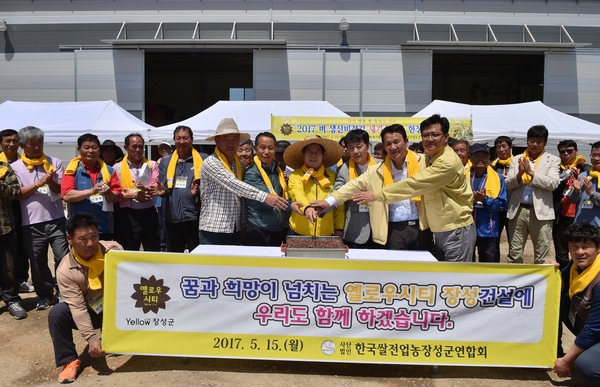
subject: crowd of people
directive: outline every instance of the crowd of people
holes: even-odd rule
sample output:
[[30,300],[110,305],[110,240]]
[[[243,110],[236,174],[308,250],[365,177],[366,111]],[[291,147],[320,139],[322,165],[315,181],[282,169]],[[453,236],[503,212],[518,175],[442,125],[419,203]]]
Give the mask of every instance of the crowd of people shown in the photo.
[[[77,326],[89,344],[91,356],[103,356],[100,338],[93,332],[102,309],[96,296],[102,293],[103,254],[112,249],[190,252],[202,244],[280,246],[288,235],[339,236],[352,249],[429,250],[439,261],[500,263],[500,234],[506,229],[510,249],[506,252],[509,263],[522,263],[526,239],[532,238],[535,263],[555,263],[563,270],[566,310],[584,295],[574,314],[588,301],[584,323],[567,325],[579,336],[573,348],[557,359],[555,370],[561,376],[568,376],[586,355],[585,376],[600,380],[599,360],[600,343],[600,286],[596,278],[600,270],[600,260],[595,259],[600,251],[600,141],[592,145],[589,165],[573,140],[558,143],[559,158],[545,151],[549,131],[541,125],[531,127],[527,134],[527,147],[522,155],[513,155],[511,138],[500,135],[493,144],[497,159],[491,160],[489,145],[451,138],[449,120],[434,114],[420,124],[421,142],[409,144],[406,129],[398,124],[384,127],[375,146],[365,130],[352,130],[339,142],[314,136],[291,144],[263,131],[252,141],[249,134],[240,132],[233,118],[224,118],[206,141],[215,141],[214,154],[202,154],[193,147],[193,129],[178,125],[173,134],[174,147],[165,142],[159,145],[159,161],[145,159],[145,138],[134,132],[124,138],[124,152],[110,139],[102,143],[92,132],[81,135],[77,142],[78,156],[63,167],[61,160],[44,154],[44,132],[37,127],[1,130],[0,181],[0,249],[2,297],[12,316],[19,320],[28,316],[20,304],[19,292],[36,292],[39,311],[65,300],[50,311],[50,332],[54,343],[57,366],[65,366],[58,379],[62,382],[74,381],[80,366],[70,327]],[[48,265],[48,247],[53,249],[56,282]],[[550,258],[550,243],[557,254]]]

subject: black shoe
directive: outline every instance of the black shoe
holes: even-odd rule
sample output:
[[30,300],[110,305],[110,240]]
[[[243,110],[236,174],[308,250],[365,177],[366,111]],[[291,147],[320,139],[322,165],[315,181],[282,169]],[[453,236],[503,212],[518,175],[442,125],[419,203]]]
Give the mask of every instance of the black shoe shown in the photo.
[[7,308],[9,312],[14,318],[18,320],[23,319],[27,317],[27,313],[23,307],[21,306],[19,302],[12,302],[7,305]]
[[36,310],[44,310],[48,309],[51,305],[53,305],[57,303],[56,297],[54,296],[50,296],[52,297],[47,297],[41,298],[38,302],[36,306]]

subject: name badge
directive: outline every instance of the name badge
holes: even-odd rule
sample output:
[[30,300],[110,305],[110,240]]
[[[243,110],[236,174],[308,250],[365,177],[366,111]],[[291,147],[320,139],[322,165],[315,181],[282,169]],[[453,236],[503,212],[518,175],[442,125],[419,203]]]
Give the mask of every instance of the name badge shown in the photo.
[[185,189],[187,186],[187,177],[183,176],[177,176],[175,180],[175,188],[181,188]]
[[582,209],[592,209],[594,207],[592,201],[589,199],[582,201],[582,206],[581,204]]
[[101,203],[104,201],[104,197],[102,195],[98,194],[94,194],[89,197],[89,198],[92,203]]
[[359,212],[363,213],[365,212],[369,212],[369,210],[368,205],[366,205],[362,204],[364,205],[359,205]]
[[88,304],[93,311],[97,314],[98,314],[102,313],[103,309],[103,296],[104,295],[100,294],[88,301]]
[[37,192],[41,194],[47,194],[49,193],[49,189],[48,185],[43,185],[37,189]]

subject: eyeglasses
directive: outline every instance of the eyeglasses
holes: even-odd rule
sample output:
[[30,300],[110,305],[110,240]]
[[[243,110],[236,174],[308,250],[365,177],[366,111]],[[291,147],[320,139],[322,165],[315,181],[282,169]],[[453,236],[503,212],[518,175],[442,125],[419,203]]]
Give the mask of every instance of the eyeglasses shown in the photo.
[[590,158],[593,159],[600,159],[600,154],[590,154]]
[[576,150],[571,148],[572,149],[565,149],[559,150],[559,153],[562,154],[571,154]]
[[427,134],[421,134],[422,139],[434,139],[434,140],[439,138],[445,134],[443,133],[431,133]]

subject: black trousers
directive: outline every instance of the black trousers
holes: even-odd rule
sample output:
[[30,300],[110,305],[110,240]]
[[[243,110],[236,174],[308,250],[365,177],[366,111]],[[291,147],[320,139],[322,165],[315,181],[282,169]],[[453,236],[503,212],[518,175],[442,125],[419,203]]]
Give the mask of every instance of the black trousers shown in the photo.
[[199,220],[192,221],[173,223],[165,222],[166,230],[168,235],[167,246],[169,252],[183,252],[187,248],[190,253],[195,248],[200,244],[199,231]]
[[0,292],[3,300],[7,305],[12,302],[17,302],[21,300],[18,294],[19,284],[16,274],[16,232],[13,230],[8,233],[0,236],[0,264]]
[[567,266],[569,262],[569,257],[568,244],[564,240],[562,236],[567,227],[574,223],[574,218],[567,217],[563,216],[559,216],[558,220],[553,226],[552,232],[553,240],[555,251],[555,259],[560,265],[561,270]]
[[499,263],[500,259],[500,253],[499,253],[497,241],[500,238],[492,237],[479,237],[478,235],[476,242],[476,249],[478,253],[478,262],[484,262]]
[[201,245],[240,245],[241,235],[240,230],[232,233],[219,233],[204,231],[199,231],[198,233]]
[[140,251],[140,244],[145,251],[159,251],[160,247],[158,214],[156,208],[152,207],[145,209],[134,209],[127,207],[121,207],[119,210],[118,220],[119,226],[116,236],[116,241],[123,246],[124,250]]
[[433,236],[430,229],[424,230],[423,231],[419,230],[419,221],[410,221],[416,224],[409,224],[409,222],[388,222],[388,237],[386,247],[391,250],[424,250],[431,251],[433,243]]
[[280,231],[270,231],[263,229],[257,227],[252,224],[248,223],[246,232],[245,237],[243,241],[243,245],[252,246],[273,246],[277,247],[282,245],[280,244],[285,243],[288,229],[284,229]]
[[[50,311],[48,316],[49,330],[53,344],[55,356],[56,368],[67,364],[79,357],[73,339],[73,329],[78,329],[74,321],[68,304],[62,302],[53,306]],[[96,314],[92,311],[88,311],[92,321],[93,326],[97,329],[102,327],[102,314]]]

